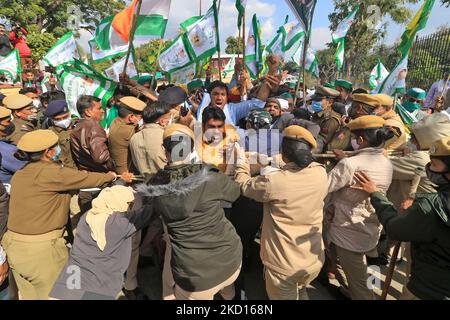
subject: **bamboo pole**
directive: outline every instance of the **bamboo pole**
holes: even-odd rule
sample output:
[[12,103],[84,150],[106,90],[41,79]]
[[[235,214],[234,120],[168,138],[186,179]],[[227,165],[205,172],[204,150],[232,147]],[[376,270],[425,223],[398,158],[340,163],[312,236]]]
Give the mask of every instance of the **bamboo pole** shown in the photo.
[[[304,45],[303,50],[302,65],[303,71],[302,69],[303,85],[303,102],[305,105],[306,99],[306,60],[307,50],[309,42],[309,35],[305,33]],[[300,88],[300,73],[299,75],[295,92],[294,102],[294,106],[296,107],[298,96],[298,92]]]
[[246,21],[245,10],[244,10],[242,27],[243,31],[242,30],[243,37],[242,35],[243,51],[243,70],[246,70],[245,56],[246,52]]
[[133,45],[134,37],[137,26],[137,24],[139,17],[140,12],[142,3],[142,0],[138,0],[138,4],[136,14],[133,16],[132,27],[130,34],[129,40],[128,49],[125,62],[123,73],[126,74],[126,71],[130,54],[131,53],[131,49]]
[[[219,78],[221,82],[222,80],[222,76],[221,59],[220,50],[218,50],[218,62]],[[219,14],[221,4],[221,0],[219,0],[217,10],[217,14]]]
[[199,16],[203,15],[202,14],[202,0],[199,0]]
[[151,88],[152,90],[154,81],[156,81],[156,75],[158,63],[161,51],[162,50],[163,38],[160,38],[160,41],[158,49],[157,57],[154,63],[153,70],[153,74],[152,79],[150,85],[150,90]]

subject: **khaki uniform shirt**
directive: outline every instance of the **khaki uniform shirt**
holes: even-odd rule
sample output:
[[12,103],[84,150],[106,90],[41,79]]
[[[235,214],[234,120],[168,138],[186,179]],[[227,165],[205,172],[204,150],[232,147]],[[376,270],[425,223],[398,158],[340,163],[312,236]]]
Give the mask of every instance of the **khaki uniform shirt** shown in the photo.
[[54,132],[54,133],[58,135],[58,143],[61,149],[60,160],[65,167],[67,167],[75,169],[77,168],[75,163],[73,160],[70,145],[70,137],[72,129],[65,129],[55,126],[48,128]]
[[135,171],[132,165],[132,161],[129,152],[129,144],[131,137],[136,133],[136,128],[134,124],[129,124],[125,122],[122,118],[118,117],[111,122],[111,126],[109,132],[109,145],[112,159],[115,165],[116,171],[119,174],[129,171],[131,172]]
[[164,168],[167,163],[167,161],[162,143],[163,143],[163,138],[164,128],[158,124],[146,124],[143,130],[133,135],[130,140],[130,146],[129,146],[132,159],[134,165],[140,174],[153,174]]
[[286,164],[281,170],[277,170],[265,176],[259,176],[251,178],[248,163],[238,162],[235,179],[241,186],[242,195],[264,203],[264,213],[262,225],[261,244],[261,257],[263,264],[271,270],[287,276],[297,275],[301,272],[311,273],[320,271],[324,261],[324,247],[322,239],[322,227],[324,200],[327,194],[327,177],[325,169],[322,165],[314,162],[307,167],[301,170],[293,163]]
[[385,143],[385,149],[390,150],[400,150],[404,148],[406,144],[408,139],[405,126],[399,115],[393,110],[390,110],[382,116],[386,121],[386,125],[394,128],[398,130],[400,135],[397,135]]
[[36,130],[36,128],[34,124],[33,124],[29,121],[23,120],[19,118],[15,118],[11,121],[13,122],[15,126],[15,130],[14,131],[8,138],[12,143],[12,144],[17,145],[21,137],[27,133]]
[[381,230],[381,226],[376,216],[375,211],[370,202],[370,198],[364,191],[351,188],[350,186],[354,184],[354,173],[360,171],[364,171],[376,184],[379,189],[384,193],[386,193],[391,183],[393,170],[392,165],[388,158],[384,156],[382,148],[366,148],[355,152],[354,156],[342,159],[328,175],[328,192],[332,193],[331,198],[327,204],[333,208],[334,214],[331,219],[328,232],[327,239],[339,246],[350,251],[362,253],[370,251],[375,248],[378,242]]
[[69,168],[64,167],[54,162],[50,162],[39,161],[29,163],[15,173],[11,181],[10,204],[9,208],[8,229],[14,232],[27,235],[36,235],[46,233],[54,230],[61,229],[65,226],[68,220],[71,195],[70,191],[86,188],[100,187],[114,179],[112,175],[100,173],[88,173]]
[[324,147],[325,146],[330,143],[335,134],[340,128],[340,120],[341,116],[337,113],[333,111],[329,112],[322,111],[313,115],[312,120],[315,123],[320,126],[320,133],[319,135],[323,142]]

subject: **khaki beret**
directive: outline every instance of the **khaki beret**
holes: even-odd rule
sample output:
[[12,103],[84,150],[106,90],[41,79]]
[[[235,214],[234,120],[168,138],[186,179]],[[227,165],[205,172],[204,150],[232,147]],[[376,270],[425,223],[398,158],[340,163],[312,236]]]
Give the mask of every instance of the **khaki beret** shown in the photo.
[[382,106],[392,106],[394,102],[393,98],[391,96],[384,94],[375,94],[374,97],[376,97],[379,101],[379,105]]
[[27,133],[20,139],[17,145],[17,149],[27,152],[36,152],[43,151],[55,145],[58,141],[58,137],[53,131],[49,130],[36,130]]
[[323,85],[317,85],[315,89],[315,92],[313,96],[312,95],[312,100],[318,100],[324,98],[335,98],[339,96],[340,94],[340,92],[334,89],[322,86]]
[[6,118],[10,116],[11,115],[11,111],[8,109],[4,107],[0,107],[0,119]]
[[124,96],[126,97],[122,97],[119,101],[123,104],[129,109],[135,111],[141,112],[145,109],[146,105],[146,103],[142,101],[135,97],[131,96]]
[[365,115],[367,116],[362,116],[357,118],[357,119],[351,121],[347,126],[351,131],[355,130],[366,129],[376,128],[383,127],[385,124],[385,120],[381,117],[373,115]]
[[32,104],[32,99],[22,94],[13,94],[15,95],[10,95],[4,98],[3,103],[8,109],[12,110],[16,110],[21,109],[28,106]]
[[353,101],[355,102],[359,102],[364,104],[375,108],[379,106],[379,100],[376,96],[369,94],[354,94],[353,97]]
[[173,124],[165,128],[163,135],[163,139],[176,135],[180,135],[181,134],[186,135],[190,137],[194,140],[194,134],[192,130],[188,127],[184,125],[180,124]]
[[434,142],[431,146],[429,152],[431,157],[432,156],[450,156],[450,135],[439,140]]
[[412,124],[411,128],[411,132],[413,133],[419,144],[421,149],[424,150],[429,149],[434,142],[450,135],[450,122],[448,118],[445,114],[436,112],[425,117],[418,122]]
[[298,140],[302,139],[306,141],[311,145],[313,149],[317,148],[317,143],[311,132],[304,128],[300,126],[296,125],[292,125],[288,127],[283,131],[283,136],[287,138]]

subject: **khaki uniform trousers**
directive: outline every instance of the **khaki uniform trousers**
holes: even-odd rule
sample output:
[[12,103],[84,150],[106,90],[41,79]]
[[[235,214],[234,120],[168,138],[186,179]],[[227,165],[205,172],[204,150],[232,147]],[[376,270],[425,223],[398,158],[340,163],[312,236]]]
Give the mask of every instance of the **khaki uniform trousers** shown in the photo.
[[23,235],[8,231],[5,234],[2,241],[2,245],[6,252],[9,265],[13,273],[19,292],[20,299],[29,300],[46,300],[55,282],[59,276],[68,259],[68,250],[65,239],[62,237],[64,230],[58,230],[40,235]]
[[175,288],[174,293],[177,300],[213,300],[215,294],[220,293],[220,294],[224,300],[232,300],[235,295],[234,283],[238,277],[241,270],[241,265],[228,279],[216,286],[210,289],[202,291],[192,292],[187,291],[175,284]]
[[368,288],[368,280],[369,276],[367,270],[367,263],[364,252],[362,253],[350,251],[331,243],[330,249],[331,253],[331,258],[334,262],[338,261],[336,268],[336,278],[344,289],[344,290],[348,288],[349,294],[352,300],[375,300],[374,291]]
[[270,300],[299,300],[299,290],[303,289],[313,281],[319,274],[321,269],[320,268],[314,272],[301,272],[297,275],[291,276],[287,276],[277,272],[265,267],[264,272],[266,291],[268,296]]

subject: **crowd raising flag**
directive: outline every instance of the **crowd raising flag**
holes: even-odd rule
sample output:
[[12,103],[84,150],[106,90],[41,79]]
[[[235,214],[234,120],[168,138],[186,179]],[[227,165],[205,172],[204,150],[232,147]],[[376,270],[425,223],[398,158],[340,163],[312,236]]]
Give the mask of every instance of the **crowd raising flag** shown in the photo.
[[309,34],[311,30],[311,25],[315,7],[318,0],[286,0],[288,5],[294,13],[300,22],[304,31]]
[[7,55],[0,61],[0,73],[4,73],[8,74],[12,81],[15,82],[20,82],[20,76],[22,72],[21,65],[21,63],[18,49],[16,49],[12,51]]
[[425,28],[430,14],[436,0],[425,0],[422,6],[407,26],[402,36],[402,40],[398,48],[402,56],[399,62],[382,83],[378,91],[380,93],[384,93],[389,95],[393,95],[396,93],[404,93],[406,86],[406,78],[408,66],[408,54],[414,39],[417,32]]
[[100,99],[102,103],[103,108],[106,108],[107,101],[112,97],[116,88],[116,83],[112,81],[96,71],[96,70],[78,60],[75,60],[72,66],[64,65],[62,74],[61,75],[61,84],[66,96],[68,107],[72,115],[79,116],[76,106],[76,102],[81,95],[91,95]]
[[43,60],[47,65],[55,67],[58,69],[61,69],[63,64],[72,63],[75,59],[79,59],[80,57],[75,39],[72,32],[68,32],[68,33],[61,37],[58,41],[47,53],[44,57]]
[[261,35],[261,31],[260,24],[255,13],[252,19],[252,25],[249,31],[246,48],[245,57],[245,63],[250,74],[250,76],[254,79],[258,78],[259,72],[262,68],[262,56]]
[[237,24],[239,30],[240,29],[242,25],[242,21],[244,17],[247,0],[236,0],[235,6],[238,11],[238,20]]
[[[110,67],[104,70],[105,75],[111,79],[117,82],[119,82],[119,75],[123,72],[125,64],[126,57],[122,57],[121,59],[116,62]],[[126,70],[126,74],[132,79],[137,79],[138,77],[138,73],[136,67],[134,56],[133,52],[131,52],[128,62]]]
[[370,87],[373,89],[377,88],[384,80],[389,74],[389,72],[385,67],[379,58],[378,61],[376,65],[372,70],[370,75],[369,82]]
[[234,54],[233,54],[224,69],[222,73],[223,78],[227,78],[229,75],[234,73],[234,68],[236,55]]
[[337,28],[332,34],[332,39],[333,43],[337,44],[337,51],[335,57],[338,68],[338,71],[341,71],[343,66],[345,49],[345,38],[348,31],[354,22],[355,21],[355,17],[359,9],[359,5],[337,26]]

